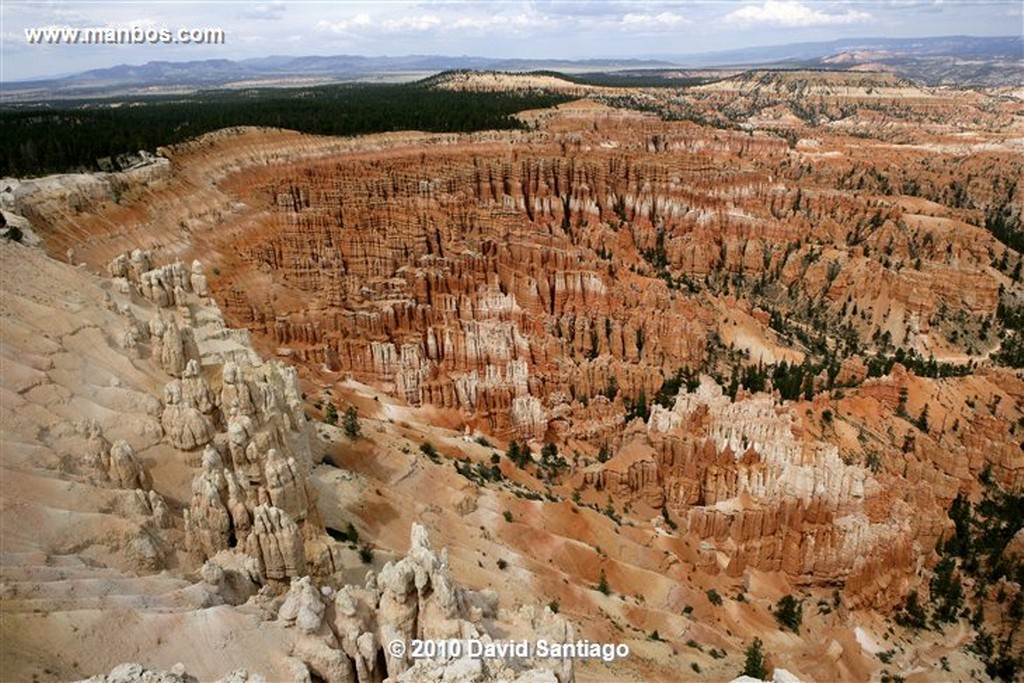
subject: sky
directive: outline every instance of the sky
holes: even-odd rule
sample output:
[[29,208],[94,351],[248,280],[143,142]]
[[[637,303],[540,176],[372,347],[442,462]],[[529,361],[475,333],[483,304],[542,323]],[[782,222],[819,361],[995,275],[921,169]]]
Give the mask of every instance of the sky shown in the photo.
[[[6,82],[151,61],[179,61],[260,57],[353,54],[370,56],[424,54],[510,58],[642,58],[851,37],[918,37],[952,35],[1019,35],[1024,32],[1021,0],[738,0],[734,1],[680,0],[509,0],[500,2],[477,0],[387,0],[378,2],[277,0],[214,1],[0,0],[0,81]],[[222,29],[224,44],[44,45],[28,43],[25,30],[45,27],[168,29]]]

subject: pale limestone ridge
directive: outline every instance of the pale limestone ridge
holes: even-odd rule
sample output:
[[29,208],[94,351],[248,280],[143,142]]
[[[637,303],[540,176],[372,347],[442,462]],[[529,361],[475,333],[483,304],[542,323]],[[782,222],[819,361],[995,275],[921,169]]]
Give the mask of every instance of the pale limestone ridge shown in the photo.
[[[295,372],[275,362],[265,363],[255,357],[224,360],[219,347],[209,348],[205,340],[218,338],[216,330],[198,332],[194,329],[196,303],[202,301],[193,284],[205,291],[205,279],[200,262],[188,268],[180,262],[155,267],[149,253],[137,250],[114,258],[106,269],[111,276],[120,279],[122,288],[155,304],[159,314],[149,322],[153,351],[166,373],[174,377],[164,388],[164,409],[160,421],[170,444],[181,451],[193,451],[205,447],[192,487],[192,500],[184,515],[186,548],[204,560],[237,545],[257,561],[262,576],[268,580],[283,580],[308,573],[304,538],[321,532],[302,528],[310,512],[305,477],[312,464],[304,429],[304,421]],[[219,380],[220,392],[214,391],[210,382]],[[145,341],[136,339],[135,349]]]
[[[5,513],[16,508],[19,524],[4,527],[0,581],[6,628],[2,649],[5,673],[28,680],[45,666],[67,680],[101,669],[89,682],[277,681],[375,681],[401,674],[404,680],[545,680],[572,681],[572,662],[489,664],[389,661],[380,654],[384,635],[465,634],[489,639],[488,628],[571,638],[573,628],[551,613],[498,612],[496,594],[467,592],[453,583],[445,552],[434,554],[421,527],[415,527],[409,557],[388,564],[362,587],[332,588],[344,561],[338,545],[324,534],[306,477],[312,465],[306,422],[294,370],[260,360],[248,344],[248,334],[226,329],[218,309],[196,291],[202,268],[156,267],[144,251],[126,255],[111,264],[112,280],[102,280],[16,243],[2,243],[3,389],[0,396],[4,448],[0,486]],[[138,658],[141,651],[153,658],[141,664],[117,664]],[[50,655],[37,658],[42,641]],[[185,665],[161,670],[179,658]]]
[[[22,681],[45,675],[69,680],[134,659],[146,651],[156,661],[186,660],[202,680],[214,680],[233,667],[260,670],[276,680],[295,668],[253,617],[223,604],[242,602],[258,588],[259,570],[250,558],[216,556],[225,568],[202,573],[210,582],[194,579],[195,561],[184,552],[183,507],[192,458],[163,426],[175,426],[161,397],[169,380],[170,405],[181,403],[215,426],[221,418],[212,399],[210,366],[227,358],[256,358],[242,338],[226,333],[218,311],[180,286],[176,309],[161,309],[139,294],[134,282],[153,267],[141,253],[129,258],[122,278],[103,280],[45,256],[42,251],[3,240],[0,244],[2,390],[0,394],[1,469],[0,496],[5,522],[0,544],[0,594],[4,607],[4,634],[0,651],[5,678]],[[177,680],[179,672],[159,673],[130,664],[96,680]],[[283,451],[302,459],[304,435],[283,429],[284,424],[302,425],[293,416],[259,423],[278,425]],[[223,650],[205,652],[188,645],[197,629],[222,642]],[[262,368],[257,372],[282,386],[286,372]],[[178,328],[177,349],[164,341],[171,326]],[[288,391],[275,391],[279,401],[289,401]],[[261,680],[237,675],[224,680]],[[155,319],[156,338],[147,320]],[[178,378],[166,370],[181,370]]]

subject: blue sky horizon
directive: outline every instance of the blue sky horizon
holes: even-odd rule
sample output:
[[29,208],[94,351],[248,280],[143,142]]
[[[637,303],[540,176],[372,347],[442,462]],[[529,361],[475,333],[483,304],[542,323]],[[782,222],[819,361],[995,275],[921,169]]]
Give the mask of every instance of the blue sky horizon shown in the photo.
[[[4,82],[43,78],[119,65],[218,59],[238,60],[268,56],[353,55],[376,56],[432,55],[540,59],[642,59],[851,38],[919,38],[945,36],[1008,36],[1024,34],[1024,4],[1015,0],[903,0],[649,0],[642,3],[629,0],[394,0],[382,2],[322,2],[318,0],[215,1],[165,0],[143,4],[106,0],[0,0],[0,79]],[[224,30],[225,44],[43,45],[28,43],[26,30],[47,28],[170,30],[214,28]]]

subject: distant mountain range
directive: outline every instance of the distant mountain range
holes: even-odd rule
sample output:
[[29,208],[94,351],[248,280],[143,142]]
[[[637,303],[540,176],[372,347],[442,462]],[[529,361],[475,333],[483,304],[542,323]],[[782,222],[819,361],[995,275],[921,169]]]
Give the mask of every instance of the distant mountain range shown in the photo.
[[1001,37],[948,36],[921,38],[853,38],[819,42],[810,42],[736,49],[691,55],[666,57],[673,62],[678,61],[692,67],[754,64],[759,65],[783,64],[789,62],[810,62],[823,60],[840,53],[858,51],[899,54],[904,57],[922,58],[940,56],[987,59],[996,58],[1024,60],[1024,37],[1018,35]]
[[1024,82],[1024,40],[1021,36],[983,37],[951,36],[915,39],[865,38],[759,47],[689,55],[659,55],[646,59],[590,59],[586,60],[504,59],[464,56],[414,55],[397,57],[331,56],[273,56],[233,61],[225,59],[181,62],[151,62],[141,65],[121,65],[55,78],[0,84],[6,101],[189,92],[201,89],[280,86],[361,81],[409,81],[447,70],[465,69],[521,72],[537,70],[572,72],[654,72],[674,68],[761,67],[846,69],[851,68],[879,68],[930,84],[978,85],[1009,85]]
[[705,68],[726,66],[884,70],[927,85],[982,86],[1024,85],[1024,37],[1018,35],[1001,37],[950,36],[923,38],[862,38],[740,49],[674,58],[683,61],[690,67]]

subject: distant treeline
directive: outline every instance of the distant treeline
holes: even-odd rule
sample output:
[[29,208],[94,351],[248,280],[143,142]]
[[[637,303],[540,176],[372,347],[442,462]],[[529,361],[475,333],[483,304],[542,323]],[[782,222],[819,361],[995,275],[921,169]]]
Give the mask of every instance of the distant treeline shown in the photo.
[[99,170],[98,160],[173,144],[224,127],[247,125],[285,128],[313,134],[352,135],[401,130],[448,132],[522,128],[522,123],[513,116],[519,111],[548,107],[571,99],[566,96],[533,92],[511,93],[454,92],[427,88],[421,84],[384,85],[358,84],[292,89],[265,89],[241,91],[209,91],[183,97],[139,98],[98,101],[78,101],[0,109],[0,174],[20,177],[76,170]]

